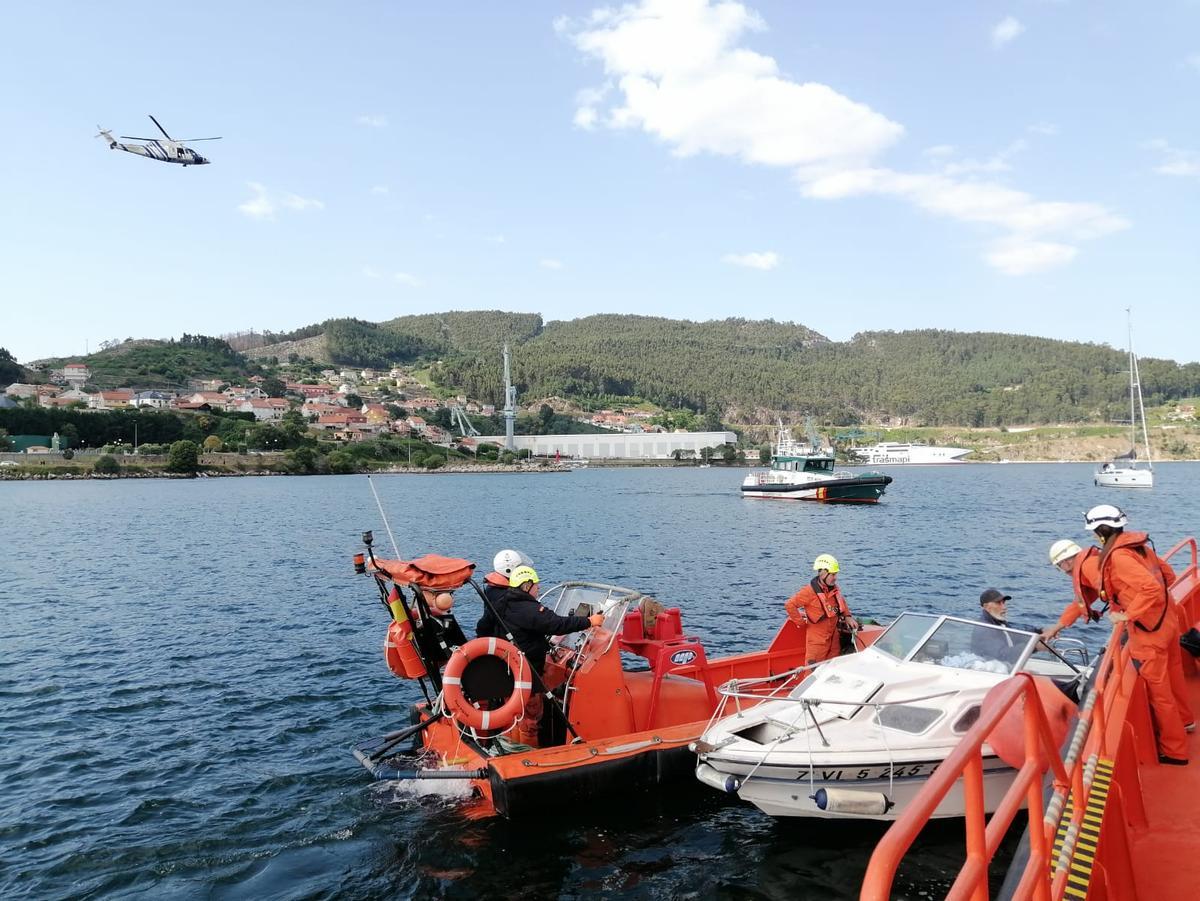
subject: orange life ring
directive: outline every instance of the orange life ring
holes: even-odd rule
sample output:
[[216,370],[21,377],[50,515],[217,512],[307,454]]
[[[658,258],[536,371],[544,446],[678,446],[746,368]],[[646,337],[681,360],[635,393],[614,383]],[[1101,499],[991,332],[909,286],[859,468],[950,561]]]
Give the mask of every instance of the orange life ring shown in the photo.
[[[450,716],[469,727],[482,730],[501,730],[507,728],[522,714],[532,691],[531,674],[527,658],[508,640],[492,637],[481,637],[470,641],[454,650],[443,672],[443,703]],[[468,665],[473,661],[487,655],[497,656],[506,664],[514,679],[514,689],[503,705],[493,710],[482,710],[467,699],[462,690],[461,678]]]

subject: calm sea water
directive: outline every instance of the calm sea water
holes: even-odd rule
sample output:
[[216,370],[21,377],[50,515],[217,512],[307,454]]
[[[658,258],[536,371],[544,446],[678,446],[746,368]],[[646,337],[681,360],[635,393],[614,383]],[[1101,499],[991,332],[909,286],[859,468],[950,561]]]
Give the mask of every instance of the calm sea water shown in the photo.
[[[700,787],[641,797],[620,807],[567,807],[535,823],[464,821],[454,799],[372,784],[346,750],[356,740],[402,725],[416,688],[389,675],[379,652],[387,621],[368,580],[352,575],[351,559],[363,528],[388,543],[365,477],[340,477],[0,484],[0,612],[0,897],[276,898],[413,896],[846,897],[853,896],[879,829],[777,820]],[[1153,492],[1119,492],[1093,489],[1088,465],[1010,465],[890,469],[896,481],[878,507],[843,507],[742,499],[737,489],[744,471],[718,469],[598,470],[536,475],[384,476],[374,478],[403,554],[438,552],[487,563],[497,549],[512,545],[532,555],[544,579],[585,578],[630,585],[684,609],[685,628],[704,637],[711,654],[762,647],[779,625],[783,600],[806,578],[815,555],[830,551],[842,561],[842,583],[855,614],[887,619],[903,608],[975,614],[980,590],[993,585],[1013,595],[1013,620],[1048,623],[1068,597],[1068,584],[1045,561],[1049,541],[1065,535],[1083,541],[1081,512],[1096,502],[1117,502],[1156,537],[1160,551],[1199,529],[1200,464],[1163,465]],[[897,888],[913,898],[945,888],[957,866],[962,827],[936,829]],[[468,600],[458,614],[469,629],[480,612]]]

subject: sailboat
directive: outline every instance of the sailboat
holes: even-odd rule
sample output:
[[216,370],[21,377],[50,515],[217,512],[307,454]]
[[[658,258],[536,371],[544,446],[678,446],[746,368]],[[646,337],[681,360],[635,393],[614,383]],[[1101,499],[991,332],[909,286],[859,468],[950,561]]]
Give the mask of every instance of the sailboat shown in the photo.
[[[1153,466],[1146,425],[1137,358],[1133,349],[1131,315],[1129,325],[1130,421],[1130,448],[1127,453],[1114,457],[1112,461],[1101,465],[1095,472],[1094,484],[1099,487],[1130,488],[1152,488],[1154,483]],[[1145,465],[1139,465],[1136,448],[1139,422],[1141,426],[1141,434],[1145,456]]]

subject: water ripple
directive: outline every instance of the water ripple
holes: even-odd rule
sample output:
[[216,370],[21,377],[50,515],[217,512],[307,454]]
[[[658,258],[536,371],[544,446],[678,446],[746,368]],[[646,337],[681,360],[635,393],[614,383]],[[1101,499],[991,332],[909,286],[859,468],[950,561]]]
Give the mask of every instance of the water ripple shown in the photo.
[[[695,785],[639,798],[637,813],[600,803],[546,823],[471,822],[460,815],[461,788],[445,783],[418,792],[411,783],[371,783],[345,750],[354,740],[402,725],[417,690],[389,676],[379,650],[386,622],[374,592],[351,572],[361,530],[385,534],[363,478],[268,479],[0,484],[0,543],[7,548],[55,548],[53,570],[32,554],[10,553],[0,591],[5,627],[0,664],[0,778],[6,803],[0,825],[0,893],[3,897],[290,898],[375,897],[852,897],[877,833],[777,821]],[[442,551],[486,563],[500,546],[514,545],[532,556],[545,579],[579,578],[627,584],[684,609],[686,629],[703,636],[712,655],[763,647],[781,621],[783,601],[811,576],[811,559],[825,551],[842,560],[844,588],[855,614],[886,619],[903,609],[974,614],[980,589],[993,585],[1013,595],[1013,619],[1047,623],[1067,601],[1068,585],[1045,562],[1046,546],[1056,537],[1082,538],[1079,512],[1099,501],[1086,465],[896,469],[896,483],[876,509],[756,502],[738,497],[739,470],[588,470],[561,477],[521,475],[469,478],[378,477],[375,481],[405,555]],[[1200,466],[1163,465],[1159,487],[1118,501],[1166,547],[1196,528],[1188,519],[1200,499]],[[919,871],[902,872],[897,891],[912,896],[945,892],[962,839],[959,827],[925,842]],[[518,522],[502,515],[517,490],[532,513]],[[470,626],[480,613],[470,597],[459,600],[460,619]]]

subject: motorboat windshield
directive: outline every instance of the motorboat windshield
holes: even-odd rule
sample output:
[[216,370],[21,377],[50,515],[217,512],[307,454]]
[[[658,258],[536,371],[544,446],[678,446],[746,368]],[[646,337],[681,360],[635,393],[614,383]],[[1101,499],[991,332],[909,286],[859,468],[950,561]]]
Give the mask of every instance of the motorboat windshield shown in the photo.
[[1040,637],[1034,633],[954,617],[906,612],[900,615],[871,647],[900,660],[946,667],[1008,675],[1020,670]]
[[602,627],[595,630],[595,636],[604,639],[598,644],[588,642],[588,631],[579,631],[556,637],[551,642],[557,647],[564,647],[572,651],[578,651],[587,643],[588,649],[589,655],[597,657],[605,653],[621,630],[626,612],[644,596],[641,592],[622,587],[600,583],[580,582],[569,582],[556,585],[541,595],[540,603],[561,616],[574,615],[589,616],[599,613],[605,617]]

